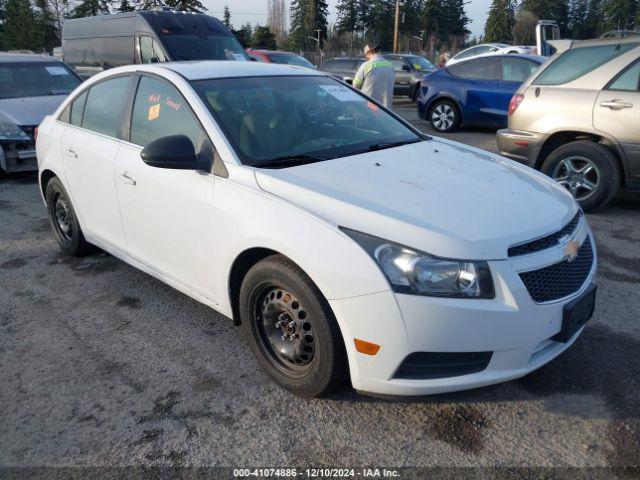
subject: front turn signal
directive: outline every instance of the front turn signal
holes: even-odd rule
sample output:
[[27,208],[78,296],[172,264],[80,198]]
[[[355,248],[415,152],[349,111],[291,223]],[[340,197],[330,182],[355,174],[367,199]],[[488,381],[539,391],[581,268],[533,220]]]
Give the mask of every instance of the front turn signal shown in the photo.
[[354,339],[355,345],[357,351],[364,354],[373,356],[377,354],[380,349],[380,345],[378,345],[373,343],[358,339]]

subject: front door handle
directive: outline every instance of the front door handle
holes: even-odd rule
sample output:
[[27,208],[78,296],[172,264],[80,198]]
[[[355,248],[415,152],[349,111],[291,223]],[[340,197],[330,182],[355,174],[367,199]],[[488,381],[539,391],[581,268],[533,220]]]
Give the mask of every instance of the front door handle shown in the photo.
[[613,99],[615,100],[608,101],[604,101],[600,102],[600,106],[612,109],[613,110],[619,110],[627,108],[632,108],[633,104],[620,99]]
[[136,180],[130,176],[127,172],[124,172],[120,174],[121,182],[128,185],[136,185]]
[[67,151],[68,155],[73,158],[78,158],[78,154],[71,148],[68,148]]

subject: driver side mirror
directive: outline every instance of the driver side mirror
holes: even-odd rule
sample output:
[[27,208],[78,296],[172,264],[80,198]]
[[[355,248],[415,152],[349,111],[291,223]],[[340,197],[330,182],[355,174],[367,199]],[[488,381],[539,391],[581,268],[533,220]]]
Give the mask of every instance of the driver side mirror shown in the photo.
[[185,135],[172,135],[170,136],[162,137],[148,144],[141,152],[141,158],[147,165],[158,168],[192,170],[207,170],[209,168],[196,158],[195,148],[191,140]]
[[411,71],[411,68],[407,65],[403,65],[402,68],[402,70],[407,72]]

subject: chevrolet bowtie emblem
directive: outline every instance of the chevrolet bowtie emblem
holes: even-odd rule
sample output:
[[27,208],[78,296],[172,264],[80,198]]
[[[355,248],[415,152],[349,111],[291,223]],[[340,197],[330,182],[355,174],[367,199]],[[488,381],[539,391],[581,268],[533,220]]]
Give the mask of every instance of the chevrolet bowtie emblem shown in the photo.
[[571,240],[566,243],[566,245],[563,250],[563,254],[569,263],[573,261],[577,258],[580,245],[576,240]]

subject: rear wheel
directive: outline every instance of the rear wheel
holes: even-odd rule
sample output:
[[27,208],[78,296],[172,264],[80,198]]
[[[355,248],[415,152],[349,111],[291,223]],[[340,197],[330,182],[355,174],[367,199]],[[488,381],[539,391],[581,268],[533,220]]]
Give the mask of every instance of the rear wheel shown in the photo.
[[45,192],[45,196],[50,223],[56,239],[62,251],[70,255],[77,256],[85,255],[95,250],[95,247],[86,241],[81,229],[74,209],[67,192],[58,178],[54,177],[47,184]]
[[602,207],[611,201],[619,189],[621,175],[616,158],[610,150],[601,144],[592,141],[580,140],[564,145],[553,151],[545,161],[541,170],[568,189],[585,211],[591,211]]
[[242,329],[252,350],[266,373],[283,388],[302,396],[319,396],[329,392],[344,382],[347,370],[346,354],[339,329],[328,304],[314,284],[302,270],[283,256],[273,255],[253,266],[244,278],[240,291],[240,309]]
[[460,126],[460,114],[457,106],[450,100],[441,100],[436,102],[430,110],[429,119],[433,128],[439,132],[445,133],[454,131]]

